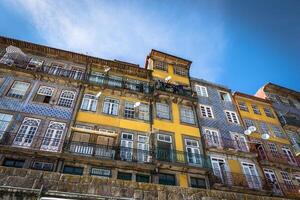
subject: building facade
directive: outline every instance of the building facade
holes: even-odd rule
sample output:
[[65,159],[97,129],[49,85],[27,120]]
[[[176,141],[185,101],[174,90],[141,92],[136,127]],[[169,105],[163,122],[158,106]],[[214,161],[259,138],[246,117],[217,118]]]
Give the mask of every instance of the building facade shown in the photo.
[[266,179],[269,185],[273,195],[282,196],[297,197],[299,194],[299,181],[294,177],[296,172],[298,175],[299,165],[295,155],[292,150],[292,146],[284,130],[281,126],[279,119],[274,110],[270,101],[253,96],[241,93],[235,93],[234,97],[245,126],[247,128],[254,126],[256,130],[249,136],[251,145],[251,151],[258,153],[258,160],[263,170]]
[[230,190],[242,190],[250,192],[261,193],[267,192],[266,184],[261,170],[257,161],[256,154],[250,152],[250,148],[247,137],[244,133],[244,129],[243,124],[236,108],[234,100],[231,95],[231,90],[224,86],[219,85],[200,79],[192,79],[192,85],[198,96],[198,118],[201,129],[203,141],[205,145],[206,152],[210,156],[213,169],[213,173],[212,177],[213,181],[213,186],[216,188],[225,190],[230,187]]

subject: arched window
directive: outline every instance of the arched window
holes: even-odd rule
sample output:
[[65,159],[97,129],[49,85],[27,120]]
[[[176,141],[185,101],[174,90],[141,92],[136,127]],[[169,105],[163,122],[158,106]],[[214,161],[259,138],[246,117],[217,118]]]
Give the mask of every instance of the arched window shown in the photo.
[[63,91],[62,92],[59,99],[58,104],[59,106],[70,107],[68,108],[72,107],[73,102],[75,98],[76,93],[72,91],[65,90]]
[[26,117],[23,121],[23,122],[18,132],[14,141],[14,145],[25,146],[29,147],[31,144],[33,140],[33,138],[37,131],[41,120],[32,118],[28,118]]
[[55,122],[51,121],[49,125],[42,143],[41,149],[43,150],[52,151],[58,151],[59,147],[60,146],[62,137],[64,133],[65,125],[66,125],[65,123]]

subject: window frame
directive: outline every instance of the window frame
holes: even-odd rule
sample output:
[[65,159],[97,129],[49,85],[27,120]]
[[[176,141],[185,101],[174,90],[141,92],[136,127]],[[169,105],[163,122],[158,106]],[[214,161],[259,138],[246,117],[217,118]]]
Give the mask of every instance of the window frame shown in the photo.
[[[246,103],[247,102],[242,101],[238,101],[238,104],[239,110],[246,112],[249,112],[249,109]],[[242,105],[243,104],[245,105]]]
[[[114,98],[108,97],[106,97],[103,102],[103,106],[102,111],[103,113],[108,115],[117,116],[119,115],[119,110],[120,100]],[[106,109],[108,109],[107,111],[106,113]],[[114,110],[115,109],[117,110]]]
[[[156,112],[156,116],[158,119],[171,120],[171,108],[169,104],[167,103],[156,102],[155,104]],[[169,110],[164,111],[161,109],[165,109],[165,108]]]
[[[97,99],[96,95],[88,94],[84,94],[80,108],[81,110],[95,112],[97,111],[98,101],[98,97]],[[87,104],[86,108],[83,107],[86,100]]]
[[[179,109],[180,111],[180,120],[183,124],[184,123],[195,125],[196,123],[195,117],[194,110],[192,106],[189,106],[181,105]],[[187,114],[188,115],[183,115],[183,114]]]
[[[7,97],[18,99],[23,99],[26,95],[27,92],[30,87],[31,84],[27,82],[23,81],[18,81],[16,79],[10,87],[7,93],[6,94]],[[16,88],[16,84],[26,85],[27,88],[23,92],[22,90],[14,88],[15,86]],[[23,94],[19,94],[14,91],[20,91],[19,92],[21,91],[22,93]],[[13,94],[12,91],[13,91],[15,92]],[[20,96],[17,96],[18,95]]]
[[[76,94],[76,92],[69,90],[62,90],[58,101],[57,104],[59,106],[61,106],[67,108],[72,108],[75,100]],[[72,98],[68,97],[64,97],[62,96],[66,93],[69,93],[73,95],[73,97]]]
[[[227,121],[228,122],[232,124],[240,125],[239,118],[238,119],[238,114],[236,112],[227,110],[224,110]],[[234,119],[234,117],[236,119],[236,123]],[[230,116],[230,118],[228,117]],[[229,116],[228,115],[229,113]]]
[[273,113],[271,108],[265,107],[263,109],[266,116],[270,118],[275,118],[275,117],[274,113]]
[[[199,104],[200,113],[201,117],[207,118],[214,119],[214,116],[212,107],[207,105],[201,104]],[[203,107],[205,115],[203,115],[203,112],[202,107]],[[209,115],[208,109],[210,110],[210,114]],[[209,116],[210,115],[212,116]]]
[[202,85],[195,84],[195,89],[198,96],[205,97],[209,97],[207,87]]
[[258,105],[256,104],[251,104],[251,107],[254,114],[261,115],[261,112]]

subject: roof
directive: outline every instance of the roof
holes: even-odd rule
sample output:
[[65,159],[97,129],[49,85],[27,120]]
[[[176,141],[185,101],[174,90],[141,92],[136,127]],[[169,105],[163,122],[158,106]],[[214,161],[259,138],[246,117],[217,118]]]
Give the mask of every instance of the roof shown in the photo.
[[266,99],[261,98],[251,95],[239,92],[234,92],[233,96],[238,96],[254,100],[255,101],[259,101],[264,103],[271,104],[272,102]]
[[268,88],[277,90],[283,93],[291,94],[297,96],[299,99],[300,97],[300,92],[284,87],[270,82],[263,86],[264,89]]

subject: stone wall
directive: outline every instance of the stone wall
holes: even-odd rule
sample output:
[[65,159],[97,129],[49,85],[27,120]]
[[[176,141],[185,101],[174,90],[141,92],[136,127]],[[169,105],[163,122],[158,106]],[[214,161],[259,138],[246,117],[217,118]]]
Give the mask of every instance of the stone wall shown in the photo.
[[163,200],[272,200],[285,200],[282,198],[277,198],[264,196],[260,196],[214,190],[197,189],[189,188],[183,188],[176,186],[165,186],[154,184],[140,183],[102,178],[90,176],[78,176],[59,173],[17,168],[0,167],[0,199],[9,200],[35,200],[47,196],[76,199],[112,199]]

